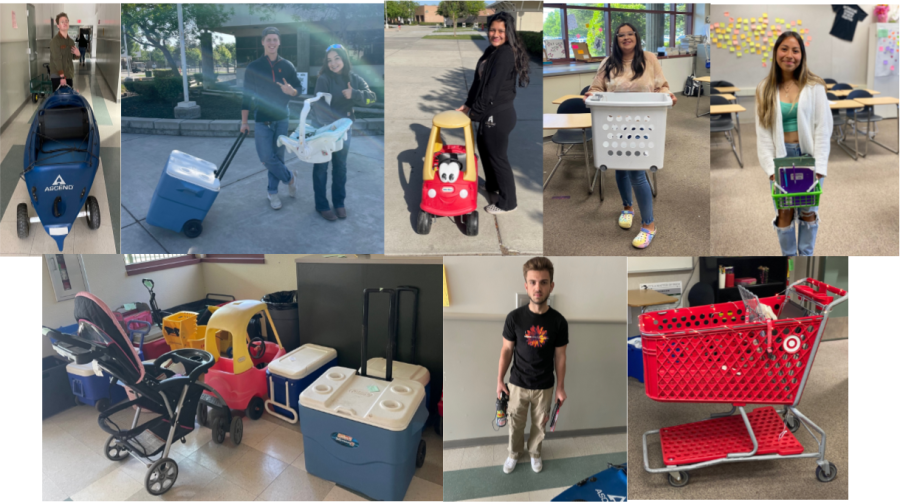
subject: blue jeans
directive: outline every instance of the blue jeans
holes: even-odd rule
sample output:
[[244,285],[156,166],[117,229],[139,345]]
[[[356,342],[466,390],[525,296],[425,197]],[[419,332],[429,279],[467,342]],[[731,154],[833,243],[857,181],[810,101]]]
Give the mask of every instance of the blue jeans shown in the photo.
[[639,207],[642,225],[646,225],[654,222],[653,211],[653,203],[651,187],[647,179],[646,171],[634,170],[616,170],[615,173],[616,182],[625,207],[632,206],[632,191],[633,189]]
[[291,181],[292,175],[284,163],[285,151],[285,146],[277,147],[276,143],[279,136],[288,134],[289,121],[285,119],[280,121],[270,122],[268,126],[262,122],[255,122],[255,145],[260,160],[265,166],[268,171],[268,184],[267,189],[269,194],[278,194],[279,181],[288,185]]
[[84,63],[87,50],[86,46],[85,48],[83,48],[79,47],[80,53],[80,63]]
[[[332,169],[332,202],[335,209],[344,207],[347,161],[350,143],[350,134],[348,130],[347,140],[344,141],[342,150],[333,152],[331,161]],[[330,208],[326,194],[327,190],[328,162],[314,164],[313,173],[313,186],[314,190],[316,211],[320,212],[329,210]]]
[[[778,218],[777,213],[773,224],[784,256],[813,256],[815,243],[820,223],[817,206],[794,210],[794,219],[788,227],[778,227],[776,223]],[[802,156],[799,144],[785,143],[787,157],[797,157]],[[816,215],[815,222],[802,221],[801,216]],[[819,182],[820,186],[824,186],[824,178],[820,178]],[[795,233],[795,223],[798,228]]]

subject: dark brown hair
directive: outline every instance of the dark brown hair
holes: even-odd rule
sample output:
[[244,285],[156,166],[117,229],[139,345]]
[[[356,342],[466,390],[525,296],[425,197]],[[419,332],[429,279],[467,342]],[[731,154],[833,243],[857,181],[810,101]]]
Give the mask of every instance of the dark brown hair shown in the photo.
[[554,270],[552,262],[548,259],[544,257],[535,257],[526,262],[523,267],[523,275],[527,279],[527,271],[548,271],[550,277],[550,281],[553,282]]
[[59,19],[62,17],[69,19],[67,14],[63,12],[62,12],[58,14],[55,19],[57,26],[59,23]]
[[321,67],[318,74],[320,76],[327,72],[333,74],[328,67],[328,54],[333,51],[340,57],[343,63],[343,67],[340,73],[344,78],[349,80],[352,67],[347,51],[343,48],[334,47],[327,51]]

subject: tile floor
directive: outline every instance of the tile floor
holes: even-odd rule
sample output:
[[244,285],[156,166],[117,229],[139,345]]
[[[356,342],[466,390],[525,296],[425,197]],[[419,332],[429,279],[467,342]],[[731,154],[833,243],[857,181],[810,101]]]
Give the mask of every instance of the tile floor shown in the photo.
[[[627,435],[623,434],[601,435],[545,440],[542,449],[542,457],[547,460],[569,458],[608,453],[627,451]],[[508,456],[507,444],[493,445],[444,450],[443,471],[450,471],[482,467],[501,466]],[[527,492],[517,493],[495,497],[472,499],[480,501],[548,501],[572,485]],[[530,468],[527,463],[518,467]]]
[[[339,500],[348,501],[369,499],[306,472],[302,436],[299,424],[290,424],[264,413],[263,418],[254,421],[244,418],[244,435],[241,445],[235,446],[228,437],[223,445],[212,443],[210,429],[201,427],[186,437],[186,443],[175,442],[169,455],[178,463],[179,475],[173,488],[161,497],[151,496],[144,487],[145,466],[133,457],[118,463],[107,460],[102,450],[108,436],[98,427],[96,410],[88,406],[77,406],[44,420],[42,424],[42,500]],[[427,444],[426,464],[417,470],[404,500],[443,500],[442,480],[443,462],[442,439],[428,426],[422,435]],[[130,423],[131,411],[121,411],[125,424]]]

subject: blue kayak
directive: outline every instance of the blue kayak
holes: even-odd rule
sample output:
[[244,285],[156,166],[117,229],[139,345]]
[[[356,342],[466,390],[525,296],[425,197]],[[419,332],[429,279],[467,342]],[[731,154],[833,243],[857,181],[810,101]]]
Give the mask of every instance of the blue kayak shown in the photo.
[[[100,224],[100,212],[96,199],[89,195],[99,164],[100,137],[95,118],[88,101],[69,86],[62,86],[44,102],[37,112],[29,131],[24,158],[24,178],[31,202],[44,229],[57,242],[60,252],[76,218],[86,216],[89,228],[96,229]],[[28,236],[30,221],[25,203],[19,205],[17,213],[17,228],[20,239]]]
[[621,502],[627,501],[627,464],[617,465],[609,464],[609,468],[579,482],[552,499],[554,501],[588,501]]

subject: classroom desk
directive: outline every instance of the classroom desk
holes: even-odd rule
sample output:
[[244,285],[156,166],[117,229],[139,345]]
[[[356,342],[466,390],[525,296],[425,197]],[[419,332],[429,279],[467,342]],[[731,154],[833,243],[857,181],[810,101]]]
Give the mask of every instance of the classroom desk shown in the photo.
[[584,97],[581,95],[564,95],[566,96],[559,97],[552,101],[552,104],[556,104],[556,105],[560,104],[569,99],[582,98]]
[[[701,77],[694,78],[694,82],[700,82],[699,87],[703,88],[702,87],[702,83],[706,83],[709,84],[711,80],[709,76],[705,76]],[[700,91],[699,93],[698,91],[697,96],[696,112],[695,113],[697,117],[708,115],[710,113],[699,114]]]
[[[734,143],[734,135],[731,136],[731,146],[734,154],[739,163],[740,167],[743,168],[742,139],[740,123],[739,119],[735,116],[734,124],[738,134],[738,144],[737,149]],[[712,105],[710,108],[710,114],[729,114],[734,113],[736,114],[747,110],[742,105],[736,104],[718,105]]]
[[738,113],[746,111],[744,107],[738,104],[730,104],[726,105],[715,105],[711,106],[711,113],[716,114],[723,114]]
[[[845,97],[855,90],[859,89],[854,89],[852,90],[845,90],[829,91],[834,95],[838,97]],[[874,96],[881,93],[878,91],[865,89],[868,93]]]
[[[863,87],[862,86],[861,84],[852,84],[851,82],[850,86],[855,88],[859,87]],[[826,89],[830,90],[835,84],[826,84]]]
[[714,96],[719,96],[724,98],[730,101],[736,101],[737,98],[732,94],[717,94]]
[[[845,99],[837,101],[829,101],[829,106],[831,110],[861,109],[864,106],[855,100],[851,99]],[[858,134],[856,130],[854,130],[855,147],[852,152],[844,143],[845,138],[844,138],[842,126],[840,126],[839,130],[841,134],[837,140],[837,144],[856,161],[858,158],[859,149],[858,148]]]
[[651,289],[640,289],[636,290],[627,290],[627,302],[629,307],[633,307],[640,308],[643,314],[646,307],[673,303],[677,301],[677,298],[663,294]]
[[[558,130],[575,129],[582,129],[582,143],[584,151],[584,157],[589,193],[592,194],[594,186],[597,180],[600,170],[597,168],[593,182],[591,179],[590,173],[589,150],[586,137],[586,130],[592,126],[591,113],[579,113],[575,114],[543,114],[543,129],[554,129]],[[564,152],[560,143],[557,155],[558,161],[543,184],[545,190],[554,175],[563,158],[574,145],[570,145]]]
[[741,89],[737,87],[716,87],[715,89],[721,93],[735,93],[737,92]]
[[[894,104],[898,109],[898,117],[893,120],[900,120],[900,99],[889,97],[881,97],[879,98],[855,98],[855,101],[865,106],[888,105]],[[870,141],[896,154],[900,151],[889,147],[869,137],[868,133],[871,129],[871,116],[869,116],[869,120],[867,120],[866,137],[866,153],[860,153],[859,156],[866,157],[868,150],[868,144]]]

